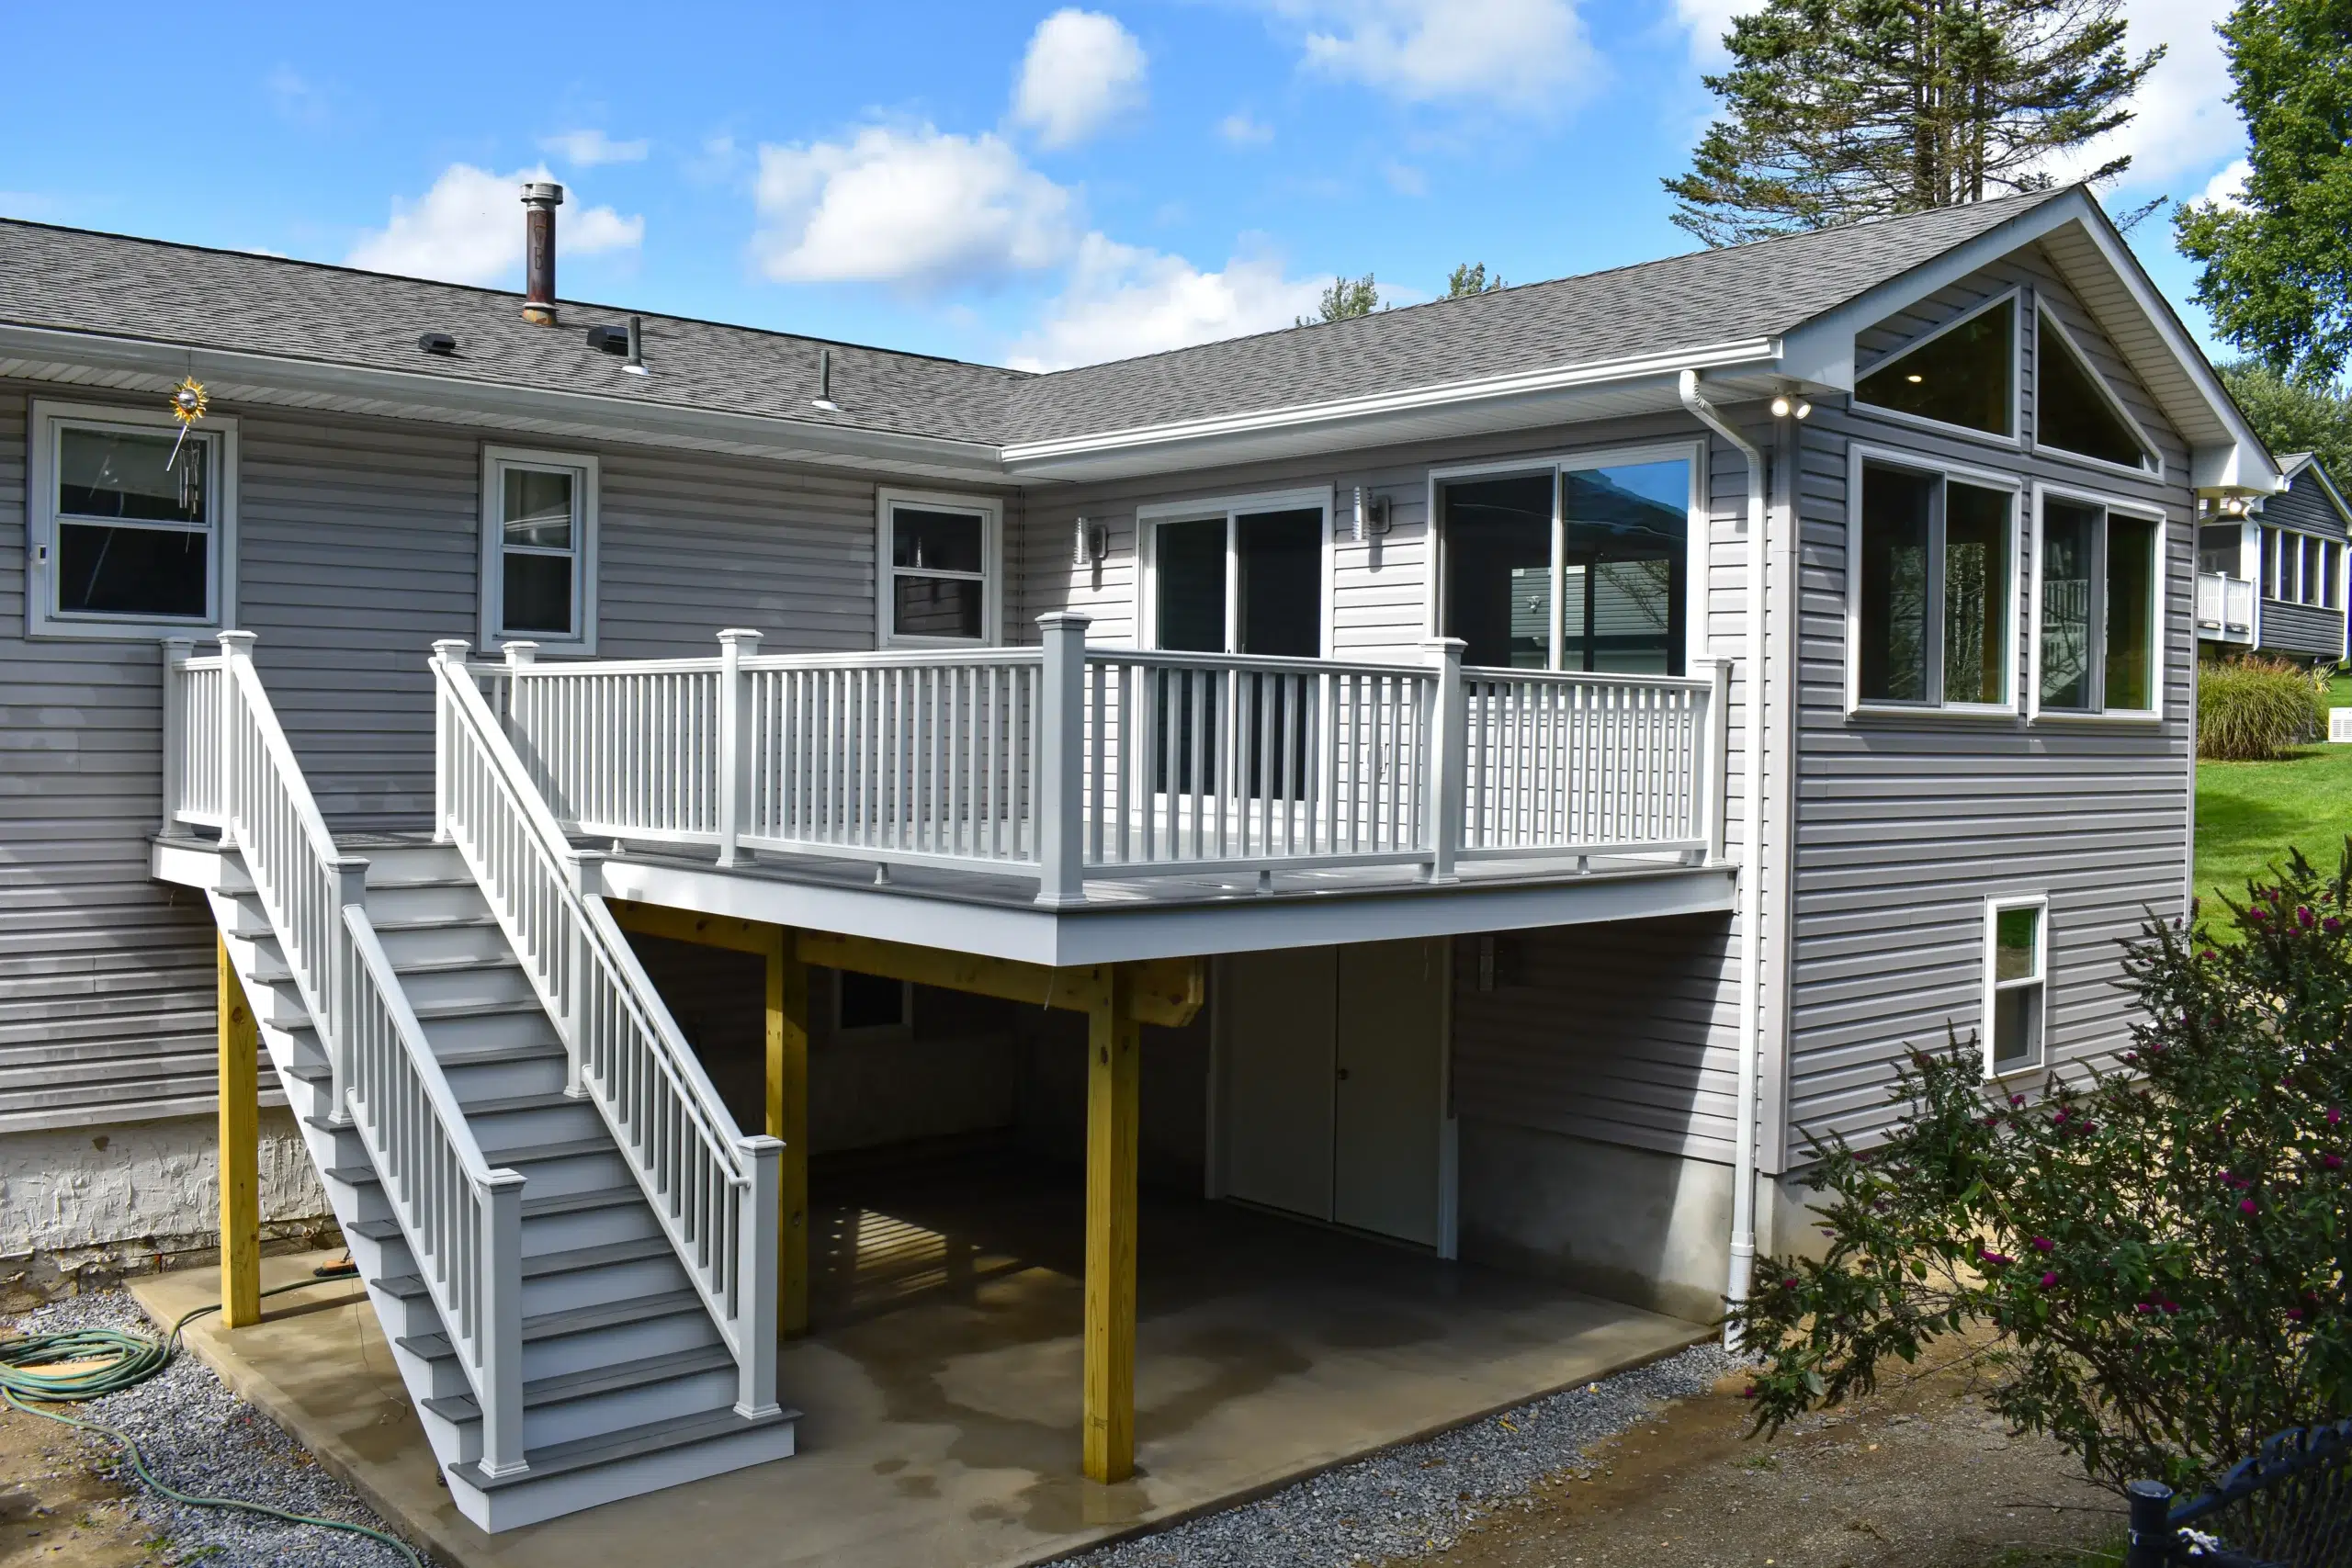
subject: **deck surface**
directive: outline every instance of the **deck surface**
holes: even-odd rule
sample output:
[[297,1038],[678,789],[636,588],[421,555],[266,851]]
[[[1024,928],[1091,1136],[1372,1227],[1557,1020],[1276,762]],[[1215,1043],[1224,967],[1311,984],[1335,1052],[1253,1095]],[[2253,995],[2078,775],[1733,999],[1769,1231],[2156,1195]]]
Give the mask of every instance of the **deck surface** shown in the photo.
[[[1136,1478],[1110,1487],[1079,1477],[1080,1190],[1076,1173],[1007,1168],[869,1174],[817,1193],[813,1335],[785,1348],[778,1393],[806,1412],[798,1457],[492,1537],[463,1522],[448,1500],[373,1316],[349,1282],[266,1300],[260,1325],[227,1332],[211,1317],[190,1325],[186,1343],[237,1392],[268,1412],[404,1531],[460,1568],[637,1568],[647,1562],[823,1563],[839,1568],[1016,1568],[1250,1497],[1304,1474],[1674,1350],[1706,1337],[1697,1325],[1232,1207],[1147,1195],[1143,1219]],[[219,1275],[209,1269],[153,1277],[132,1286],[141,1306],[162,1324],[215,1297]],[[298,1279],[315,1257],[266,1258],[265,1285]]]

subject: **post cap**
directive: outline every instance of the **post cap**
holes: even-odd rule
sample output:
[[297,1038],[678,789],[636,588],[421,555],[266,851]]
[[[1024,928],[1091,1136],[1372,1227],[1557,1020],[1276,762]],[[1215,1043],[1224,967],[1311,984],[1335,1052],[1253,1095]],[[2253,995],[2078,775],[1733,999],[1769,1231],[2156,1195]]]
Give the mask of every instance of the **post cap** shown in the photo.
[[224,630],[217,635],[217,640],[224,652],[248,653],[256,640],[256,633],[242,630]]
[[717,636],[721,644],[756,644],[763,640],[763,634],[756,629],[743,628],[727,628],[719,631]]
[[1091,625],[1091,617],[1079,612],[1064,610],[1048,612],[1038,616],[1035,624],[1047,629],[1072,627],[1082,629]]
[[436,639],[431,646],[435,660],[446,663],[461,662],[471,646],[465,639]]

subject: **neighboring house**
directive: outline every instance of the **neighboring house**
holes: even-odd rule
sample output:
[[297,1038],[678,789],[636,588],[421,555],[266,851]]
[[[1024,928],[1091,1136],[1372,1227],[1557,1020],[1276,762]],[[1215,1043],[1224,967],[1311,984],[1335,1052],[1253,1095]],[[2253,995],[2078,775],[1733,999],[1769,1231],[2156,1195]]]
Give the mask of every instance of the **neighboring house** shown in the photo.
[[[0,806],[0,1246],[13,1254],[199,1245],[183,1204],[214,1136],[216,935],[267,1050],[269,1212],[290,1222],[330,1201],[361,1263],[460,1506],[494,1528],[789,1451],[770,1330],[799,1322],[807,1153],[995,1133],[1089,1165],[1088,1471],[1124,1474],[1134,1173],[1708,1320],[1756,1247],[1800,1247],[1807,1139],[1876,1135],[1905,1048],[1981,1034],[1989,1075],[2030,1084],[2127,1043],[2118,939],[2182,908],[2191,864],[2191,683],[2199,507],[2281,504],[2273,463],[2091,197],[2070,187],[1042,376],[553,299],[550,261],[529,298],[22,223],[0,224],[0,603],[11,763]],[[171,389],[192,375],[211,400],[175,457]],[[767,975],[682,943],[726,927]],[[1090,1008],[1091,1038],[1006,997]]]
[[2208,652],[2247,650],[2309,662],[2336,662],[2352,656],[2346,624],[2348,538],[2352,538],[2352,505],[2313,453],[2285,454],[2278,460],[2284,485],[2278,493],[2212,514],[2199,529],[2198,633]]

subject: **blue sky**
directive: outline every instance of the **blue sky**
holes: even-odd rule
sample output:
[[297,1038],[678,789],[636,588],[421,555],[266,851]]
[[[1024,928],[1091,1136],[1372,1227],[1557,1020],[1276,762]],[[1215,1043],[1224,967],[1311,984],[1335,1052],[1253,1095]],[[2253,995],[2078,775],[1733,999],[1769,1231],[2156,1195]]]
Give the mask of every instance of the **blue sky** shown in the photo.
[[[31,8],[14,24],[17,57],[54,66],[11,76],[13,134],[0,142],[0,214],[504,287],[520,282],[519,176],[542,170],[565,183],[560,283],[566,296],[994,362],[1058,366],[1287,324],[1335,272],[1374,272],[1391,299],[1429,298],[1457,262],[1480,261],[1518,283],[1688,250],[1658,180],[1681,170],[1712,104],[1700,81],[1737,0],[1227,0],[1224,3],[921,4],[692,6],[174,7],[109,23],[110,43],[76,7]],[[2125,0],[2136,43],[2171,50],[2123,143],[2139,164],[2109,205],[2207,191],[2244,150],[2211,28],[2221,0]],[[2162,288],[2202,330],[2161,219],[2132,236]]]

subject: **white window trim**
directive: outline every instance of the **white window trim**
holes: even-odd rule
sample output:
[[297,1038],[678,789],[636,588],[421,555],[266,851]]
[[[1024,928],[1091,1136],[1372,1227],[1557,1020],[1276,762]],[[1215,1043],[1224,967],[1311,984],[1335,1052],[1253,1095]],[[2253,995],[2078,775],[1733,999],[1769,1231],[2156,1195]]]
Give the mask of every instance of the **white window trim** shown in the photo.
[[[876,647],[967,648],[1001,646],[1002,639],[1001,604],[1004,576],[1002,556],[1002,502],[996,499],[964,493],[880,488],[876,491],[876,534],[875,618]],[[893,629],[895,597],[893,585],[894,506],[978,513],[982,519],[982,633],[978,638],[899,634]],[[968,574],[924,570],[926,575],[949,576],[969,581]]]
[[835,1040],[871,1042],[906,1040],[913,1037],[913,983],[902,980],[898,982],[900,994],[900,1015],[898,1022],[878,1025],[851,1026],[843,1022],[843,992],[848,972],[835,969],[831,985],[831,1035]]
[[[2049,959],[2049,900],[2046,894],[1989,897],[1984,903],[1980,1023],[1980,1040],[1984,1074],[1988,1080],[1999,1080],[2042,1069],[2050,1058],[2050,1005],[2052,990]],[[2042,1004],[2036,1057],[1996,1071],[1995,1062],[1996,1038],[1996,999],[1997,990],[2029,984],[2041,987]],[[2001,984],[1996,980],[1998,917],[2002,912],[2030,908],[2037,911],[2036,930],[2035,980]]]
[[[1946,461],[1908,449],[1849,442],[1847,489],[1846,591],[1845,594],[1846,706],[1849,716],[1947,716],[2013,720],[2018,715],[2018,595],[2026,578],[2023,480],[2015,475]],[[1863,470],[1871,462],[2008,493],[2010,579],[2004,616],[2009,700],[2002,704],[1864,702],[1860,693],[1860,576]]]
[[[511,642],[530,642],[550,655],[594,655],[597,641],[599,460],[594,454],[492,445],[481,447],[479,639],[484,651],[495,650]],[[574,581],[574,636],[565,637],[526,631],[509,634],[503,629],[503,470],[509,466],[531,468],[572,470],[578,477],[578,536],[574,552],[577,567]]]
[[1161,524],[1224,520],[1227,527],[1226,644],[1230,652],[1238,634],[1238,517],[1273,512],[1316,510],[1321,512],[1317,640],[1318,657],[1332,658],[1333,627],[1335,487],[1322,486],[1147,503],[1136,509],[1138,581],[1135,647],[1145,650],[1158,648],[1158,529]]
[[1708,491],[1708,441],[1692,439],[1553,453],[1513,459],[1430,468],[1427,473],[1425,504],[1430,545],[1424,587],[1424,635],[1433,638],[1441,635],[1446,545],[1438,493],[1444,482],[1491,477],[1551,474],[1554,483],[1551,555],[1553,598],[1548,667],[1557,670],[1564,656],[1565,604],[1559,587],[1564,562],[1566,521],[1561,511],[1561,475],[1603,468],[1676,460],[1686,461],[1691,479],[1686,532],[1686,581],[1690,602],[1686,605],[1685,669],[1710,656],[1707,608],[1712,520]]
[[[2024,308],[2022,285],[2012,285],[1924,334],[1894,347],[1854,372],[1854,391],[1849,400],[1851,410],[1873,419],[1881,419],[2017,451],[2024,450],[2022,344]],[[1889,408],[1863,400],[1859,390],[1862,379],[1998,306],[2005,300],[2016,302],[2011,313],[2012,332],[2009,348],[2011,433],[2005,435]]]
[[[2162,449],[2114,391],[2096,362],[2080,342],[2037,296],[2035,307],[2037,328],[2036,382],[2034,452],[2113,474],[2162,482],[2167,473]],[[2121,420],[2139,443],[2153,466],[2122,465],[2044,442],[2040,434],[2041,400],[2041,357],[2039,331],[2044,325],[2053,329],[2082,367],[2112,412]]]
[[33,400],[28,413],[28,467],[26,634],[29,638],[74,639],[132,638],[151,641],[164,636],[198,634],[233,626],[236,613],[238,422],[234,416],[209,415],[196,427],[196,434],[207,437],[209,488],[214,502],[209,535],[207,611],[202,617],[61,614],[55,609],[57,584],[56,468],[61,425],[94,425],[176,431],[180,423],[169,410]]
[[[2164,508],[2098,491],[2038,481],[2032,486],[2031,568],[2029,579],[2030,622],[2027,695],[2029,721],[2074,724],[2116,723],[2143,725],[2161,722],[2164,716],[2165,666],[2171,631],[2167,612],[2171,520]],[[2157,705],[2154,709],[2043,709],[2041,698],[2043,514],[2046,501],[2052,498],[2076,502],[2149,519],[2156,524],[2153,618],[2151,692]]]

